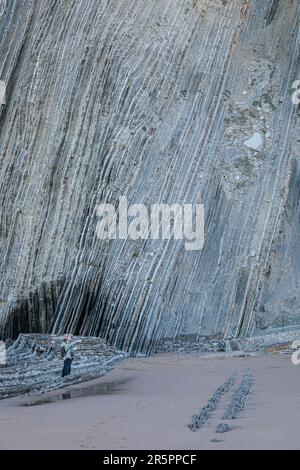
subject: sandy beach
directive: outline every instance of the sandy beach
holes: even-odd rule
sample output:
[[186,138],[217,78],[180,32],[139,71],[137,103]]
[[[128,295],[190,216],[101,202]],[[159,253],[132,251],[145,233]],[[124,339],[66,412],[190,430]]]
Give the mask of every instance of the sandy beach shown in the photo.
[[[161,354],[148,358],[134,358],[125,360],[107,375],[99,379],[45,394],[5,399],[0,402],[1,449],[199,449],[299,449],[300,381],[300,366],[293,365],[289,355],[277,355],[256,357],[235,357],[225,358],[220,355],[202,356],[198,354]],[[199,413],[215,392],[235,372],[235,382],[228,391],[222,395],[218,404],[201,429],[194,432],[188,427],[193,415]],[[244,408],[236,419],[222,419],[245,373],[250,368],[253,379],[253,384]],[[215,433],[219,423],[227,423],[233,429],[225,433]]]

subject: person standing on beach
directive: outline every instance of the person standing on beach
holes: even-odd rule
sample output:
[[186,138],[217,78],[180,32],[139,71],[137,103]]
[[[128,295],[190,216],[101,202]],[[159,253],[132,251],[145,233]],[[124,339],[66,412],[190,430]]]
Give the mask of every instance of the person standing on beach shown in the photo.
[[67,335],[65,335],[61,346],[61,356],[64,360],[64,363],[62,373],[62,377],[64,377],[70,375],[71,371],[71,365],[74,358],[74,351],[72,346],[73,346],[70,342],[70,337]]

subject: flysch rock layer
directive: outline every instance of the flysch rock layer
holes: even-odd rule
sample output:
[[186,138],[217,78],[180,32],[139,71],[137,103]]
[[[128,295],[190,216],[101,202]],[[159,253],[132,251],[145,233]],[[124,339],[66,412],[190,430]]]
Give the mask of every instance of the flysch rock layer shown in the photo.
[[[6,104],[0,108],[0,338],[17,337],[20,332],[70,332],[77,335],[99,336],[124,350],[150,352],[161,339],[187,335],[214,336],[225,339],[240,338],[292,328],[300,323],[299,256],[299,190],[300,176],[298,107],[292,102],[293,81],[300,78],[299,0],[75,0],[2,0],[0,10],[0,79],[6,82]],[[125,195],[130,203],[203,203],[205,208],[205,243],[202,251],[187,251],[182,240],[123,240],[101,241],[96,237],[97,205],[105,202],[115,204]]]
[[50,390],[60,388],[75,383],[87,381],[106,374],[118,362],[125,358],[126,354],[106,344],[103,340],[93,337],[72,337],[74,356],[71,369],[71,375],[62,378],[63,359],[61,358],[60,349],[63,337],[58,335],[28,334],[20,334],[17,340],[6,349],[5,363],[0,365],[0,399],[15,395],[23,395],[32,392],[43,393]]

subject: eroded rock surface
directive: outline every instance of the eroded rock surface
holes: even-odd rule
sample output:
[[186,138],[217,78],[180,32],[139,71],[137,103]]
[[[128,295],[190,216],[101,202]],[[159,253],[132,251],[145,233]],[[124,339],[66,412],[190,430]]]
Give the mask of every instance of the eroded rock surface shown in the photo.
[[[6,82],[6,105],[0,109],[0,280],[0,336],[17,338],[19,332],[69,332],[80,335],[100,336],[123,350],[149,352],[163,338],[175,338],[179,335],[216,335],[226,339],[249,336],[299,324],[299,209],[299,117],[291,99],[293,80],[299,78],[299,2],[291,0],[161,0],[79,1],[2,0],[0,8],[0,79]],[[205,245],[201,252],[187,252],[182,241],[118,240],[104,242],[96,238],[96,205],[105,202],[116,203],[120,195],[128,196],[129,203],[180,203],[203,202],[205,207]]]
[[109,371],[115,363],[125,358],[125,354],[108,345],[102,340],[98,338],[88,337],[75,337],[71,340],[74,342],[75,356],[72,365],[71,375],[63,378],[61,376],[63,361],[60,355],[60,348],[62,341],[62,337],[57,335],[44,335],[40,334],[28,335],[21,334],[18,338],[7,350],[5,366],[0,366],[0,399],[15,395],[22,395],[32,392],[44,392],[66,386],[71,384],[89,380],[103,375]]

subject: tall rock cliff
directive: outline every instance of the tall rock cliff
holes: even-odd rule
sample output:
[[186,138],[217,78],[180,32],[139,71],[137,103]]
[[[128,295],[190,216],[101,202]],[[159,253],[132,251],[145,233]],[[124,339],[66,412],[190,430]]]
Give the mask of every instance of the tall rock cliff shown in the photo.
[[[98,335],[123,349],[148,352],[163,337],[214,335],[227,338],[249,336],[295,326],[300,323],[300,283],[299,203],[300,193],[299,117],[297,107],[292,101],[292,82],[300,77],[299,57],[300,45],[300,1],[295,0],[2,0],[0,10],[0,79],[6,82],[6,105],[2,105],[0,120],[0,280],[0,337],[16,337],[19,332],[70,332],[82,335]],[[203,202],[205,209],[205,243],[202,251],[186,251],[182,240],[99,240],[96,234],[97,206],[105,201],[116,205],[120,195],[128,197],[129,203],[180,203]]]

